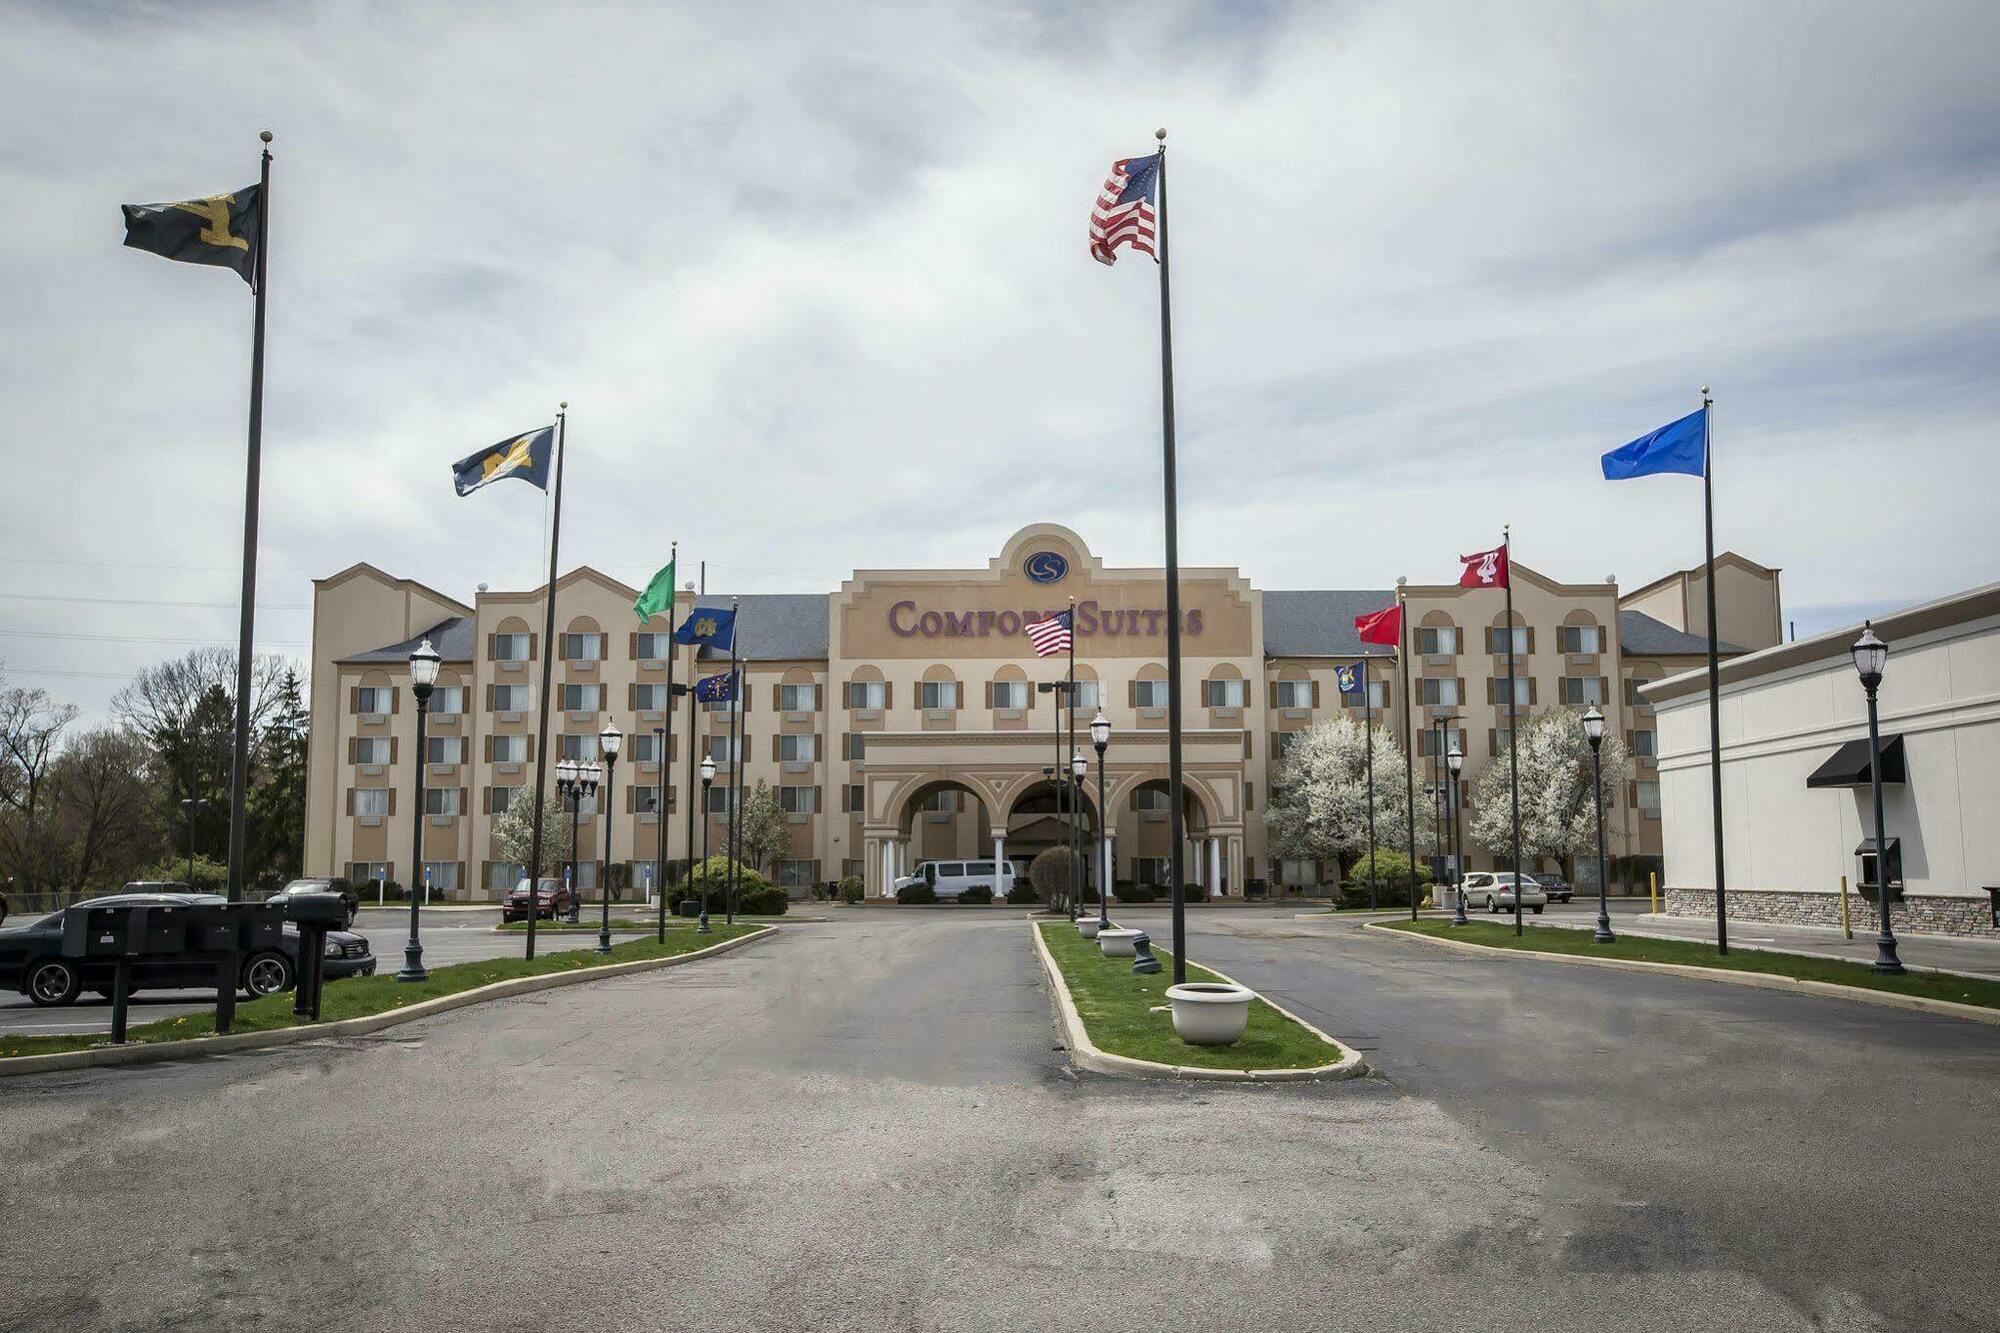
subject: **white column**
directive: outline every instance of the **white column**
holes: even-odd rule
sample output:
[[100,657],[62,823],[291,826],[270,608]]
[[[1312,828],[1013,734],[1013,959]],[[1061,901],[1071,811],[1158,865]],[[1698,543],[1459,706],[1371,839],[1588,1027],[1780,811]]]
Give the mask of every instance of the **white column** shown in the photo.
[[1208,860],[1206,886],[1212,894],[1219,892],[1222,881],[1221,876],[1221,838],[1211,836],[1207,841]]
[[1006,862],[1006,835],[1004,829],[995,829],[992,835],[993,842],[995,869],[994,889],[996,897],[1003,896],[1006,890],[1005,868]]
[[892,839],[884,839],[882,846],[882,865],[883,879],[881,895],[885,897],[893,896],[895,889],[897,854],[897,843]]

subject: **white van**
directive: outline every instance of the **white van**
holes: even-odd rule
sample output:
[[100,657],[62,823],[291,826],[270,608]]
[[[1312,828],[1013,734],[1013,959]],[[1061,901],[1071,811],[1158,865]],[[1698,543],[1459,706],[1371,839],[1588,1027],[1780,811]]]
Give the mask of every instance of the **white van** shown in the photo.
[[1002,899],[1016,885],[1016,870],[1012,860],[1001,863],[996,876],[996,863],[990,859],[981,861],[925,861],[918,863],[913,873],[895,880],[897,890],[923,883],[930,884],[938,899],[954,899],[976,885],[983,885],[991,889],[996,900]]

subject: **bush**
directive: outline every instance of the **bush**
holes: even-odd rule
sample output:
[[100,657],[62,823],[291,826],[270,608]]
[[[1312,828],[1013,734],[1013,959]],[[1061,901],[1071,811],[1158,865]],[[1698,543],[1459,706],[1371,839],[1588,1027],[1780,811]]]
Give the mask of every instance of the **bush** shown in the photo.
[[972,886],[964,891],[959,897],[958,901],[969,904],[980,905],[991,904],[994,900],[994,893],[990,886],[982,884]]
[[785,890],[778,886],[765,884],[754,889],[740,889],[737,908],[739,913],[754,915],[782,915],[788,910],[789,898]]
[[[681,901],[700,898],[704,881],[709,884],[708,893],[711,910],[721,903],[728,884],[729,857],[713,856],[704,861],[696,863],[682,880],[668,890],[668,908],[670,912],[678,911]],[[771,887],[768,881],[745,863],[738,862],[738,898]]]
[[1113,887],[1113,897],[1115,901],[1125,904],[1141,904],[1153,902],[1157,895],[1153,886],[1129,881],[1118,881]]
[[[1365,894],[1368,882],[1372,878],[1379,880],[1384,894],[1399,888],[1406,903],[1409,888],[1410,861],[1406,853],[1386,848],[1377,848],[1372,864],[1368,856],[1359,858],[1347,877],[1360,886]],[[1420,859],[1417,869],[1419,887],[1431,883],[1432,876],[1429,865]]]
[[1039,894],[1030,880],[1023,878],[1017,880],[1012,888],[1006,893],[1006,902],[1012,905],[1031,905],[1040,902]]
[[841,880],[839,884],[839,894],[842,901],[848,904],[859,904],[865,896],[865,887],[863,881],[858,877],[850,875]]
[[1206,902],[1209,896],[1208,890],[1202,885],[1189,883],[1182,886],[1183,902]]
[[1030,877],[1043,903],[1054,913],[1066,913],[1069,909],[1069,892],[1073,859],[1067,847],[1057,846],[1045,850],[1036,857],[1030,868]]
[[930,885],[920,881],[900,888],[896,892],[896,898],[900,905],[931,905],[937,902],[935,891]]

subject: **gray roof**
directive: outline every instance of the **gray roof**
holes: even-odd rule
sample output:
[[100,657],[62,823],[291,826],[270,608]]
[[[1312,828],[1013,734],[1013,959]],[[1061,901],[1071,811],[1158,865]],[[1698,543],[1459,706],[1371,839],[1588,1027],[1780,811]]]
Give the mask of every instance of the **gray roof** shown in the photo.
[[1393,651],[1385,645],[1362,644],[1354,627],[1356,617],[1384,609],[1395,601],[1394,590],[1316,590],[1312,591],[1267,591],[1262,594],[1265,656],[1316,656],[1337,657],[1388,656]]
[[[1646,614],[1630,610],[1620,610],[1619,615],[1621,650],[1625,655],[1705,655],[1709,646],[1706,638],[1682,632]],[[1739,646],[1719,641],[1717,647],[1719,652],[1735,654],[1746,651]]]
[[[827,594],[748,594],[739,596],[737,656],[743,661],[827,660],[830,646],[830,608]],[[728,595],[706,594],[697,600],[701,606],[728,608]],[[702,660],[727,660],[729,654],[702,647],[699,655]]]
[[475,641],[474,620],[470,617],[456,616],[448,618],[407,640],[341,659],[344,663],[389,663],[406,664],[410,655],[427,637],[442,661],[456,663],[473,661]]

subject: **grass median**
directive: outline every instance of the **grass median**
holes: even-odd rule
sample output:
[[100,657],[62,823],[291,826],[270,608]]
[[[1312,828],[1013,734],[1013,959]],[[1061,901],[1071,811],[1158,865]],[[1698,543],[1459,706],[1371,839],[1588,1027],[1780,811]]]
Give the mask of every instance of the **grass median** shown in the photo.
[[1912,971],[1898,977],[1875,974],[1867,964],[1766,950],[1741,948],[1727,955],[1717,955],[1713,944],[1624,934],[1614,944],[1597,944],[1586,930],[1556,927],[1533,928],[1516,938],[1511,925],[1474,922],[1454,928],[1447,920],[1385,923],[1386,928],[1515,951],[1684,965],[1712,970],[1762,974],[2000,1009],[2000,982],[1930,971]]
[[[392,971],[325,983],[320,1019],[329,1022],[374,1015],[511,979],[586,970],[600,965],[672,957],[758,931],[760,924],[716,925],[711,935],[670,931],[664,945],[648,937],[616,944],[608,958],[589,950],[569,950],[541,955],[531,961],[520,958],[479,960],[430,968],[428,981],[420,984],[398,983]],[[112,1045],[108,1033],[0,1036],[0,1058],[96,1049]],[[283,1029],[310,1022],[293,1015],[293,995],[287,993],[238,1004],[232,1033]],[[213,1012],[163,1019],[130,1028],[127,1044],[148,1044],[214,1035]],[[392,960],[384,957],[382,966],[392,966]]]
[[[1154,945],[1154,952],[1164,960],[1161,973],[1133,974],[1131,958],[1105,957],[1095,942],[1083,939],[1071,924],[1058,921],[1036,925],[1064,979],[1091,1041],[1107,1053],[1164,1064],[1227,1070],[1300,1069],[1337,1063],[1343,1052],[1260,1000],[1252,1001],[1246,1032],[1238,1042],[1228,1047],[1202,1047],[1184,1043],[1174,1034],[1171,1013],[1155,1007],[1170,1005],[1164,992],[1173,983],[1171,953]],[[1189,981],[1220,981],[1216,974],[1190,963],[1187,968]]]

